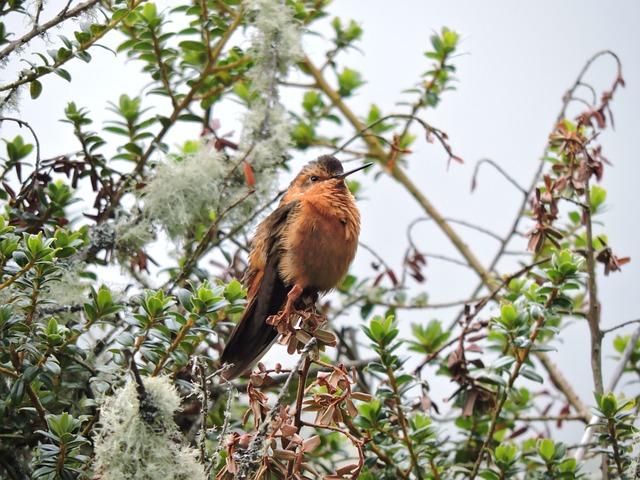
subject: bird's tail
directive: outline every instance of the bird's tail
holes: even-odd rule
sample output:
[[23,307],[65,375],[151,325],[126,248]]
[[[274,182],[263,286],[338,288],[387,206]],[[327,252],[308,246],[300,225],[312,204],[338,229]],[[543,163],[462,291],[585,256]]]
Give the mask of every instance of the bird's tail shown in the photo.
[[277,331],[270,325],[265,322],[269,316],[278,314],[282,309],[287,299],[287,289],[278,278],[270,287],[268,296],[262,295],[260,291],[251,299],[244,312],[231,334],[219,361],[220,366],[226,364],[233,365],[222,373],[222,377],[227,380],[231,380],[239,376],[260,360],[277,338]]
[[220,366],[225,364],[232,365],[222,373],[222,377],[227,380],[231,380],[241,375],[254,364],[259,361],[276,339],[277,333],[275,329],[270,325],[266,323],[266,318],[257,318],[254,312],[256,308],[250,308],[254,305],[249,305],[230,336],[223,353],[219,360]]

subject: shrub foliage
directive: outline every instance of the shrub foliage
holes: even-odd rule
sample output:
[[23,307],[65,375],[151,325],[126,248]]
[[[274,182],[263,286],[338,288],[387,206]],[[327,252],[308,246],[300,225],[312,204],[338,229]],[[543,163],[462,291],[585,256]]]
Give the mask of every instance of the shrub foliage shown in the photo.
[[[201,0],[154,3],[144,0],[67,2],[67,6],[12,0],[0,8],[0,60],[23,66],[12,78],[4,77],[0,86],[0,123],[23,126],[20,136],[2,138],[0,244],[0,477],[13,479],[136,478],[325,478],[330,479],[581,478],[592,468],[614,477],[636,478],[635,394],[625,399],[618,386],[619,374],[607,386],[602,366],[602,343],[613,341],[621,371],[638,372],[639,333],[614,339],[599,326],[598,275],[617,272],[629,259],[617,255],[599,219],[606,207],[606,191],[600,181],[608,164],[597,136],[611,125],[611,102],[623,82],[620,64],[612,51],[595,54],[562,100],[559,117],[530,186],[520,187],[499,165],[483,160],[475,169],[493,166],[522,192],[510,232],[500,236],[479,225],[463,224],[493,237],[499,246],[494,257],[478,251],[457,233],[460,221],[444,218],[419,183],[406,172],[420,144],[433,143],[452,162],[463,162],[446,133],[425,120],[454,87],[459,34],[445,27],[433,35],[425,55],[425,72],[395,110],[355,111],[351,101],[366,79],[343,63],[344,53],[356,47],[364,32],[357,22],[331,16],[325,0]],[[427,278],[429,254],[419,236],[390,231],[390,241],[409,245],[402,265],[390,265],[373,251],[376,271],[351,273],[313,316],[322,328],[295,331],[288,340],[295,368],[260,364],[251,378],[220,385],[217,360],[232,325],[243,311],[246,293],[241,284],[252,226],[274,203],[278,176],[299,151],[306,156],[336,152],[344,159],[370,159],[376,163],[373,181],[388,176],[408,191],[427,217],[439,227],[479,283],[472,295],[465,291],[450,324],[432,314],[439,305],[429,300]],[[90,110],[71,101],[60,117],[77,142],[69,151],[51,153],[27,118],[12,115],[27,101],[56,94],[50,84],[52,74],[74,83],[68,65],[90,63],[96,47],[111,47],[147,79],[141,95],[124,90],[106,106],[110,116],[103,126],[94,124]],[[562,368],[551,361],[548,352],[562,347],[563,326],[577,318],[588,332],[595,398],[579,398]],[[570,115],[568,107],[585,85],[584,74],[601,55],[616,59],[611,87]],[[312,58],[303,51],[301,39],[323,24],[332,26],[323,54]],[[241,133],[229,133],[216,108],[233,103],[243,113]],[[556,439],[557,430],[569,422],[580,424],[585,434],[571,446]],[[195,125],[200,135],[170,146],[167,137],[181,124]],[[356,319],[343,327],[322,324],[344,313]],[[397,318],[418,319],[409,334],[399,329]],[[447,393],[433,391],[438,377],[454,385]],[[125,278],[127,289],[105,280],[116,273]],[[503,261],[518,248],[519,261]],[[299,103],[282,101],[291,91]]]

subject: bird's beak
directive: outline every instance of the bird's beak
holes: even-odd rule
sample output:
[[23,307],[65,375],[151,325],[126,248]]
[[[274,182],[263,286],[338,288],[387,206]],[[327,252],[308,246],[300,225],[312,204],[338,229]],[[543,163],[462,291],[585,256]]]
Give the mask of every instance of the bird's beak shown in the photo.
[[344,173],[339,174],[332,177],[332,178],[339,179],[343,179],[352,174],[356,172],[364,169],[367,168],[373,164],[373,162],[369,162],[359,167]]

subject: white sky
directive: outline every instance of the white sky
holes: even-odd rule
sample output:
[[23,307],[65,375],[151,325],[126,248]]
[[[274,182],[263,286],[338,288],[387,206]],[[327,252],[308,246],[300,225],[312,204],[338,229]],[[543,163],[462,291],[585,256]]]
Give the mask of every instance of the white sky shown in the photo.
[[[387,112],[406,113],[396,102],[413,100],[399,92],[413,86],[430,65],[422,53],[430,49],[429,36],[444,25],[462,34],[457,60],[457,91],[445,94],[439,108],[424,115],[429,124],[448,132],[453,151],[467,162],[463,165],[452,164],[447,171],[446,155],[438,145],[417,144],[409,161],[409,174],[444,216],[468,220],[503,234],[509,228],[521,200],[513,188],[488,167],[481,172],[477,192],[469,193],[474,164],[481,158],[492,158],[524,186],[528,186],[561,105],[561,98],[590,56],[603,49],[611,49],[620,56],[627,87],[618,92],[612,103],[616,127],[601,136],[605,155],[615,166],[606,168],[602,186],[608,190],[608,210],[602,218],[609,241],[616,254],[633,258],[620,272],[599,279],[604,328],[639,317],[640,245],[637,226],[639,209],[633,186],[639,172],[637,111],[640,106],[640,2],[628,1],[601,2],[589,0],[519,2],[505,1],[397,1],[345,0],[335,2],[330,11],[346,21],[353,18],[365,29],[360,51],[338,58],[339,63],[360,71],[368,82],[348,104],[363,117],[373,101]],[[44,159],[77,148],[68,126],[58,123],[69,99],[92,110],[98,128],[109,115],[104,111],[107,101],[116,101],[120,93],[139,94],[138,63],[127,63],[102,49],[91,51],[95,61],[70,68],[75,81],[70,85],[54,75],[45,80],[42,98],[32,102],[25,91],[20,115],[39,132]],[[408,221],[422,214],[413,199],[388,178],[373,184],[370,175],[359,177],[365,185],[361,207],[363,214],[362,241],[380,252],[390,265],[399,266],[406,247],[405,231]],[[592,401],[587,326],[580,321],[569,327],[561,350],[551,356],[571,376],[584,401]],[[431,302],[467,298],[476,282],[464,269],[431,259],[426,271]],[[415,229],[415,239],[426,253],[456,254],[434,225],[425,223]],[[614,83],[615,64],[607,58],[599,60],[587,77],[600,92]],[[492,241],[456,226],[479,258],[487,263],[497,247]],[[437,316],[448,322],[452,312],[427,312],[409,317],[403,314],[399,320],[426,321]],[[220,108],[216,114],[229,129],[237,128],[237,114]],[[355,264],[355,273],[368,274],[369,255],[361,249]],[[192,131],[185,126],[172,137],[176,143],[200,135],[195,124]],[[323,52],[318,39],[307,39],[305,46],[313,59]],[[436,401],[451,394],[451,385],[434,394]],[[4,82],[17,67],[15,61],[0,75]],[[16,128],[4,127],[3,135],[13,137]],[[298,156],[296,166],[311,159]],[[328,24],[318,30],[329,33]],[[349,321],[360,320],[356,312]],[[611,342],[610,336],[605,339],[607,349]],[[19,132],[28,139],[27,130]]]

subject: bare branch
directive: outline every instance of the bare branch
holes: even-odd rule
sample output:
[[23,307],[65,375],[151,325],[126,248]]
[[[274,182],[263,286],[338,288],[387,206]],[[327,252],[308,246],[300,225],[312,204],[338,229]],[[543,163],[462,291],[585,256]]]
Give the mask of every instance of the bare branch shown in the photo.
[[526,197],[528,196],[529,192],[519,185],[515,180],[515,179],[508,174],[506,172],[503,168],[491,159],[482,159],[476,163],[476,164],[472,178],[472,184],[471,191],[475,190],[476,185],[477,181],[477,176],[479,172],[480,167],[483,163],[487,163],[493,167],[508,181]]

